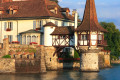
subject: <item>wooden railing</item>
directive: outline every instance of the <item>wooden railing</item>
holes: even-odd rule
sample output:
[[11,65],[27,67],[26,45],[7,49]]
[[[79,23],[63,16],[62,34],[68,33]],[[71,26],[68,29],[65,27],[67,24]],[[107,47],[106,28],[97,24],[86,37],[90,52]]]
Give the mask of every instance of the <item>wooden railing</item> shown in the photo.
[[106,46],[107,44],[107,40],[98,40],[97,44],[98,42],[98,45],[102,45]]

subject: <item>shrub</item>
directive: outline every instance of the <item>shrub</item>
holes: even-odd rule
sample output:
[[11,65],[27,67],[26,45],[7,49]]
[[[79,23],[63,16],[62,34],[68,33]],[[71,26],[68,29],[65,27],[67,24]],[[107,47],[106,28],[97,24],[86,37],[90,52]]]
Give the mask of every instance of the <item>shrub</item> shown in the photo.
[[80,57],[76,50],[74,50],[74,58],[80,58]]
[[1,58],[11,58],[11,56],[10,55],[6,55]]

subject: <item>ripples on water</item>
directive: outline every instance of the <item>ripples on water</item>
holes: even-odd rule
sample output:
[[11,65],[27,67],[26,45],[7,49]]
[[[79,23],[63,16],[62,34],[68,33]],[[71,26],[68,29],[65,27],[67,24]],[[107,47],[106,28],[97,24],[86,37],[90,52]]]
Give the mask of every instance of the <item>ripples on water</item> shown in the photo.
[[99,72],[100,73],[94,72],[88,72],[90,73],[84,72],[74,71],[70,70],[72,71],[67,70],[61,71],[48,71],[47,73],[43,74],[13,74],[15,75],[11,74],[0,74],[0,80],[120,80],[120,65],[113,65],[114,67],[112,68],[104,69]]

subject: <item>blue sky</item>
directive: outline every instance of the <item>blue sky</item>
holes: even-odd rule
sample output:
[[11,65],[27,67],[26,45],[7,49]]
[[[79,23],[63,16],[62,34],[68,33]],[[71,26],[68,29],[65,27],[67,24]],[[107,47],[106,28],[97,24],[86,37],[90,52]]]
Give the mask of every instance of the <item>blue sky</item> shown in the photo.
[[[95,0],[96,7],[98,19],[100,23],[102,21],[109,22],[114,22],[118,29],[120,29],[120,0]],[[82,19],[84,11],[86,0],[59,0],[59,4],[63,7],[69,7],[72,12],[73,9],[77,9],[78,12],[81,19]]]

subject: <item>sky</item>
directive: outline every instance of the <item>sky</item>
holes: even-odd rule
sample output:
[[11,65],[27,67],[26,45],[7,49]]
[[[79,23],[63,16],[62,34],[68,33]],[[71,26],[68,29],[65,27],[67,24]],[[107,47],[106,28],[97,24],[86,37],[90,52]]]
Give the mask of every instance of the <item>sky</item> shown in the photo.
[[[102,21],[107,22],[114,22],[118,29],[120,30],[120,0],[95,0],[97,15],[99,23],[100,22],[104,22]],[[83,17],[84,10],[85,6],[86,0],[59,0],[59,3],[61,7],[66,7],[70,8],[71,13],[73,9],[77,9],[77,11],[79,14],[81,20]]]

